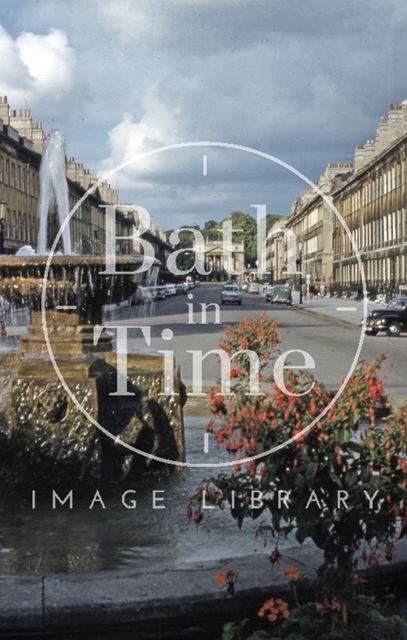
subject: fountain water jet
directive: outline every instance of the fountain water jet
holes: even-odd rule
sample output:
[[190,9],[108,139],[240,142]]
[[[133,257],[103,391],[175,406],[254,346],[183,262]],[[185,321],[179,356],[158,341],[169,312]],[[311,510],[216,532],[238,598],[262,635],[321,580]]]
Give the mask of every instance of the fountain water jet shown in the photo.
[[[41,163],[40,172],[39,222],[38,246],[37,250],[40,255],[44,255],[47,251],[48,214],[52,206],[56,205],[58,213],[60,227],[69,215],[69,203],[68,186],[66,176],[64,140],[60,131],[56,130],[50,133]],[[64,229],[62,234],[63,248],[64,255],[71,255],[72,251],[69,224]]]

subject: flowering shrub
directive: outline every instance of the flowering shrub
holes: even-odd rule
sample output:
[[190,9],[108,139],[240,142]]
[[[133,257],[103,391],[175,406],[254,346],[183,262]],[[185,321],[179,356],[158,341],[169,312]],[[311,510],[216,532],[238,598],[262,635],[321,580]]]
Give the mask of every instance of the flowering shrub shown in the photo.
[[[226,339],[220,342],[219,346],[231,356],[241,350],[251,350],[255,352],[261,361],[268,362],[273,355],[277,352],[278,339],[277,324],[274,320],[270,320],[266,314],[261,314],[257,320],[250,317],[235,325],[227,325],[224,330]],[[247,365],[247,361],[242,355],[241,364],[242,368],[246,369]]]
[[[348,638],[350,628],[357,622],[359,638],[370,638],[373,623],[387,624],[386,619],[381,617],[374,602],[361,593],[362,586],[355,577],[355,570],[363,563],[372,567],[395,556],[394,542],[407,533],[407,510],[403,504],[407,491],[407,407],[402,407],[382,424],[378,424],[379,413],[388,403],[379,374],[383,357],[359,365],[338,400],[313,429],[304,434],[303,429],[322,412],[332,399],[332,394],[307,372],[287,371],[285,384],[291,395],[287,395],[270,379],[264,376],[267,394],[248,395],[244,377],[248,367],[240,366],[242,379],[233,386],[234,396],[228,403],[213,390],[211,407],[212,417],[208,426],[220,447],[243,458],[257,456],[290,440],[290,444],[270,455],[243,464],[237,463],[233,475],[222,474],[200,486],[191,501],[190,510],[201,515],[204,502],[222,506],[229,502],[232,516],[241,528],[244,518],[263,519],[256,532],[275,543],[269,560],[279,562],[279,540],[293,533],[300,544],[309,539],[324,552],[324,563],[320,570],[316,602],[296,607],[302,614],[293,613],[279,626],[279,633],[292,633],[301,627],[303,635],[270,635],[261,637],[314,638]],[[263,373],[270,358],[277,352],[278,338],[275,322],[263,320],[244,322],[227,331],[223,348],[230,350],[244,343],[245,349],[260,350]],[[309,634],[300,623],[300,619],[311,620]],[[260,345],[259,336],[267,336],[268,343]],[[294,572],[288,576],[295,587]],[[315,620],[319,625],[316,633]]]

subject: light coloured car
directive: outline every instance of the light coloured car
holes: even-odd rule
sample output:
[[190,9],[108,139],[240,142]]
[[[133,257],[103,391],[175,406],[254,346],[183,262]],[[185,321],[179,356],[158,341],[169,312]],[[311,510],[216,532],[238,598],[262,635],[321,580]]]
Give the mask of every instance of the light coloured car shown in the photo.
[[167,287],[165,286],[160,285],[155,287],[156,293],[156,299],[161,300],[166,298],[168,294],[167,291]]
[[137,286],[135,290],[132,294],[129,299],[129,304],[130,306],[149,303],[153,302],[154,298],[154,294],[153,287],[147,287]]
[[177,293],[181,294],[185,294],[188,290],[188,286],[187,283],[183,282],[184,283],[177,283],[176,285],[176,289]]
[[154,300],[154,294],[153,287],[138,287],[141,291],[141,303],[144,304],[148,304],[153,302]]
[[259,294],[259,285],[255,282],[251,282],[249,285],[248,289],[248,293],[257,294]]
[[168,296],[173,296],[177,294],[176,285],[174,284],[167,284],[166,287]]
[[221,304],[235,304],[242,305],[242,295],[240,290],[238,286],[234,284],[226,284],[223,288],[221,296]]

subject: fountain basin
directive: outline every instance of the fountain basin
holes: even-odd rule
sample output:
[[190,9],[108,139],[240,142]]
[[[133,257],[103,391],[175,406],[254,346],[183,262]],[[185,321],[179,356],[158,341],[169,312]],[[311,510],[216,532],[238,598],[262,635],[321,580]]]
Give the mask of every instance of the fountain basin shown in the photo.
[[[250,617],[256,620],[257,612],[264,601],[271,597],[284,598],[290,605],[293,601],[292,583],[283,575],[279,564],[272,566],[264,553],[244,557],[190,564],[182,567],[166,566],[151,568],[146,572],[129,571],[115,572],[102,572],[78,575],[49,575],[34,577],[0,578],[0,631],[6,636],[31,637],[45,634],[65,640],[84,637],[129,640],[136,637],[140,640],[167,640],[220,638],[224,623]],[[407,603],[405,580],[407,565],[407,549],[405,544],[399,542],[397,559],[388,564],[360,572],[369,591],[378,596],[391,592],[396,600],[387,609],[387,613],[405,614]],[[297,593],[301,603],[315,600],[316,574],[322,560],[320,551],[293,547],[282,553],[282,564],[294,565],[304,577],[297,585]],[[230,570],[238,571],[239,575],[234,596],[230,597],[215,581],[216,574]]]
[[156,260],[149,265],[149,269],[140,273],[133,273],[143,264],[143,255],[116,256],[116,274],[105,274],[106,258],[102,256],[61,256],[57,255],[52,257],[46,283],[44,277],[49,256],[0,256],[0,295],[13,304],[30,306],[33,311],[41,311],[42,293],[45,285],[45,305],[47,310],[70,306],[76,312],[84,323],[96,324],[101,322],[101,310],[104,305],[118,303],[129,298],[137,285],[145,283],[147,279],[153,281],[161,264]]
[[[114,274],[105,274],[105,258],[96,256],[54,256],[44,282],[48,256],[0,256],[0,294],[11,303],[30,306],[33,318],[26,335],[22,336],[19,350],[0,374],[3,390],[0,424],[0,447],[9,452],[2,464],[12,467],[19,480],[62,484],[73,478],[76,483],[104,480],[117,483],[127,476],[139,475],[155,467],[154,461],[131,452],[116,442],[116,438],[146,453],[173,460],[184,460],[182,397],[179,371],[174,371],[174,396],[164,396],[164,362],[162,356],[128,354],[127,384],[131,397],[114,397],[118,375],[111,334],[104,330],[94,345],[94,326],[102,324],[102,309],[105,304],[119,303],[129,297],[138,284],[151,282],[158,272],[159,262],[153,259],[148,270],[134,273],[143,263],[143,256],[117,256]],[[58,375],[49,357],[49,346],[58,364]],[[87,414],[101,427],[101,431],[87,419]],[[44,285],[45,289],[45,317],[42,308]],[[72,394],[67,394],[60,375]],[[102,429],[111,434],[111,439],[103,433]],[[83,411],[73,400],[78,399]]]

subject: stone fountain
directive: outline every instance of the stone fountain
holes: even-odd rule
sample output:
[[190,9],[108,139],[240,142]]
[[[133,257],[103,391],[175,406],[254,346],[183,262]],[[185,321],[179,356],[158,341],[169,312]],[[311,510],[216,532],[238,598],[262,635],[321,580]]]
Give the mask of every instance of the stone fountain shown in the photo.
[[[123,447],[123,442],[146,453],[173,460],[184,460],[183,406],[185,395],[178,371],[174,370],[174,393],[170,396],[164,395],[164,363],[161,355],[129,353],[127,362],[128,396],[113,395],[117,385],[116,355],[112,335],[104,328],[95,346],[94,328],[102,323],[103,305],[118,303],[127,299],[136,286],[151,278],[151,270],[158,270],[159,264],[155,261],[150,271],[131,276],[119,273],[135,271],[142,261],[142,256],[117,256],[115,275],[104,274],[105,258],[93,256],[53,255],[46,283],[44,278],[48,257],[40,255],[19,256],[0,256],[0,295],[12,304],[29,305],[32,319],[26,335],[22,336],[18,352],[0,352],[0,471],[28,482],[72,485],[85,482],[118,482],[132,479],[160,467],[160,463]],[[107,436],[88,419],[67,393],[50,359],[44,333],[42,309],[42,293],[45,301],[45,317],[49,344],[63,379],[74,396],[91,417],[114,437]],[[40,197],[40,203],[45,202],[46,212],[40,212],[42,243],[44,236],[44,219],[53,198]],[[45,178],[45,188],[56,188],[51,178]],[[55,163],[55,158],[45,153],[43,161]],[[60,196],[54,200],[60,205]]]

